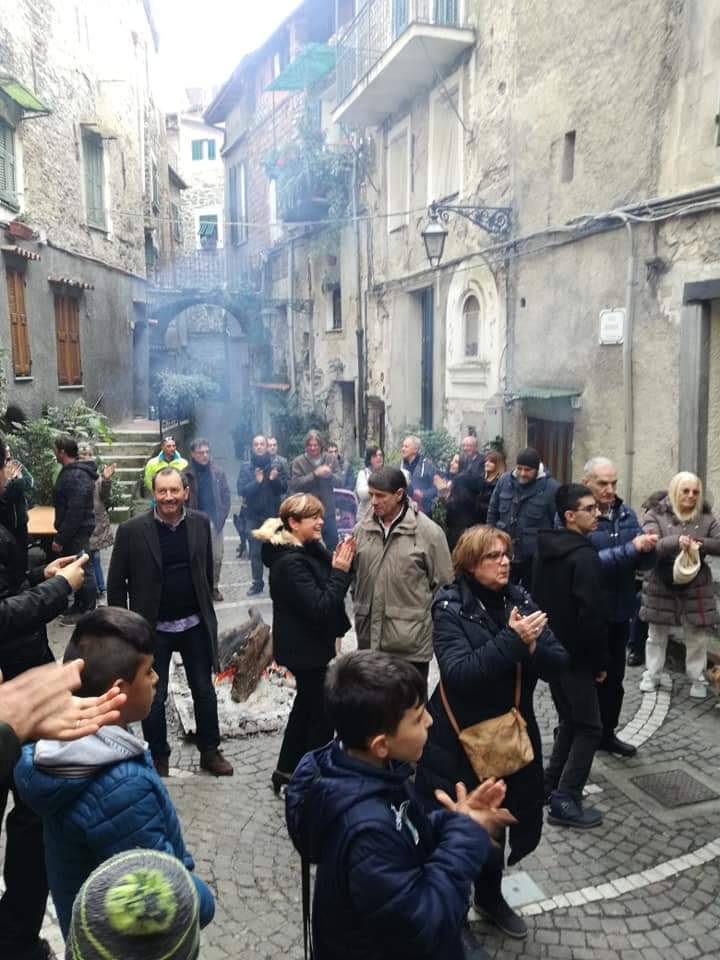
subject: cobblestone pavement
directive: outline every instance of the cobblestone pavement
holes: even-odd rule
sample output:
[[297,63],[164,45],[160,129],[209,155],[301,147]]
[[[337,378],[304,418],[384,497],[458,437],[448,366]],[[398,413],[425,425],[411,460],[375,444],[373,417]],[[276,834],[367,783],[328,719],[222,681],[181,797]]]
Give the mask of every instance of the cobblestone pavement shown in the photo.
[[[628,670],[622,723],[640,717],[630,731],[640,730],[638,756],[629,761],[599,753],[594,764],[588,801],[603,811],[604,823],[600,830],[568,831],[546,825],[540,848],[509,873],[513,902],[524,910],[531,933],[525,942],[510,941],[471,915],[475,931],[492,957],[585,960],[716,960],[720,955],[720,715],[715,697],[703,702],[689,700],[686,681],[678,669],[671,669],[673,692],[668,704],[645,698],[636,690],[641,670]],[[266,735],[226,741],[223,749],[237,770],[233,778],[217,780],[198,771],[198,753],[191,742],[183,742],[175,720],[173,774],[168,783],[182,822],[186,841],[196,860],[198,874],[208,881],[218,896],[216,920],[203,934],[201,959],[302,957],[299,863],[285,832],[282,803],[273,796],[269,781],[279,746],[279,735]],[[700,781],[716,795],[701,803],[670,808],[652,799],[635,781],[643,775],[674,770]],[[244,619],[250,564],[233,560],[237,542],[228,536],[222,588],[226,601],[217,607],[223,625]],[[536,698],[539,721],[548,747],[555,718],[547,687],[541,683]],[[70,632],[54,626],[51,631],[56,651],[61,651]],[[62,944],[49,910],[47,933],[59,952]],[[269,604],[261,605],[264,617],[270,618]]]

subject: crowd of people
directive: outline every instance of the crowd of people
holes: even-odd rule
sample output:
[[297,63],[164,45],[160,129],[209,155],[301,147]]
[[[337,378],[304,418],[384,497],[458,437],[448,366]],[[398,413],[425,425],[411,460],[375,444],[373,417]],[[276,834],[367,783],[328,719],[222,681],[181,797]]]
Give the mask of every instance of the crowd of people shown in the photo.
[[[295,676],[296,692],[271,780],[274,793],[285,798],[288,832],[303,861],[303,883],[317,865],[313,911],[305,888],[305,923],[319,959],[420,956],[479,960],[485,955],[467,923],[468,905],[510,938],[524,939],[529,927],[502,895],[502,872],[538,847],[544,822],[568,830],[600,827],[602,812],[584,804],[583,795],[597,749],[628,758],[637,750],[617,737],[627,664],[644,667],[639,690],[652,694],[663,682],[668,639],[683,635],[690,698],[705,698],[708,632],[720,622],[708,559],[720,553],[720,529],[696,475],[682,471],[646,500],[641,518],[617,496],[618,471],[607,457],[592,458],[578,483],[558,484],[533,448],[520,449],[509,471],[499,450],[480,451],[476,437],[466,437],[445,471],[435,467],[414,435],[404,438],[398,465],[387,465],[382,447],[370,446],[357,477],[336,446],[311,429],[303,454],[287,462],[274,438],[257,435],[238,476],[236,526],[247,537],[253,597],[270,587],[274,659]],[[228,481],[203,438],[193,440],[187,461],[169,436],[144,470],[149,508],[113,530],[106,512],[115,466],[97,469],[91,448],[63,435],[56,439],[55,528],[49,559],[28,548],[26,498],[33,479],[0,440],[0,812],[13,792],[13,809],[6,819],[5,890],[0,901],[0,956],[9,960],[48,960],[53,954],[40,933],[50,891],[70,957],[134,955],[129,944],[143,938],[142,957],[197,957],[200,931],[214,917],[214,894],[198,875],[167,789],[171,752],[165,710],[172,654],[181,655],[195,711],[201,770],[219,777],[235,772],[221,750],[214,672],[218,670],[217,623],[224,527],[232,505]],[[533,697],[538,680],[548,682],[557,717],[550,757],[544,762]],[[61,665],[53,663],[45,626],[56,617],[74,628]],[[336,494],[355,489],[358,519],[351,535],[338,536]],[[339,656],[337,642],[354,627],[358,650]],[[100,551],[113,545],[106,585]],[[438,661],[439,683],[428,690],[431,659]]]

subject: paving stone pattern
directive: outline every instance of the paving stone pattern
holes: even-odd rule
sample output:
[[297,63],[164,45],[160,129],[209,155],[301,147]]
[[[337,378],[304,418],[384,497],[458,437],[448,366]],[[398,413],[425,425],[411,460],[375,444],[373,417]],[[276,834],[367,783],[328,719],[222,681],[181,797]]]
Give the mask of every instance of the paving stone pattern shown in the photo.
[[[524,943],[505,938],[471,915],[475,931],[494,960],[541,958],[559,960],[716,960],[720,955],[720,816],[692,806],[676,809],[673,822],[657,819],[652,802],[640,803],[623,790],[631,777],[652,772],[654,765],[680,765],[720,791],[720,714],[715,697],[702,702],[689,699],[686,679],[676,670],[670,670],[674,690],[659,707],[637,691],[641,670],[628,670],[623,725],[644,712],[632,729],[639,733],[653,715],[662,725],[648,730],[635,758],[627,760],[605,754],[596,756],[587,801],[602,810],[605,824],[598,830],[572,832],[546,825],[541,846],[513,870],[527,872],[543,895],[523,908],[531,933]],[[302,957],[299,861],[286,835],[282,803],[273,796],[269,780],[279,747],[279,735],[266,735],[227,741],[223,749],[237,770],[233,778],[217,780],[198,771],[198,753],[192,742],[182,742],[176,718],[172,718],[173,774],[168,782],[198,874],[208,881],[218,897],[215,922],[203,933],[201,959]],[[236,543],[228,539],[222,589],[230,605],[217,604],[221,621],[244,620],[244,595],[250,582],[248,561],[232,562]],[[547,687],[540,683],[536,695],[537,712],[547,751],[556,717]],[[52,626],[53,646],[61,652],[70,631]],[[60,956],[61,942],[50,909],[46,929]]]

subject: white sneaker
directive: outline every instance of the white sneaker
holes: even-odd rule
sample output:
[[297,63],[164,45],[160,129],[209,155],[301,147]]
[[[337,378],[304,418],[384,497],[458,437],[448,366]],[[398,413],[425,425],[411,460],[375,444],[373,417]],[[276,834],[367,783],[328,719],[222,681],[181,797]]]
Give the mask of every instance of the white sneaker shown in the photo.
[[659,681],[654,678],[646,671],[645,671],[639,685],[640,691],[647,693],[653,693],[658,689]]
[[689,693],[689,696],[694,699],[705,699],[707,695],[707,684],[701,681],[694,681],[691,685]]

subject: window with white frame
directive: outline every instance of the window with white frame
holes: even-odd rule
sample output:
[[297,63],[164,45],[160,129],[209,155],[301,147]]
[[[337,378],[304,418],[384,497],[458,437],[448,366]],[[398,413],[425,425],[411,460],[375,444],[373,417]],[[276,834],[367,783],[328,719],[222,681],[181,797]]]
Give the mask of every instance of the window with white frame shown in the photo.
[[479,359],[480,355],[481,309],[479,300],[474,294],[470,294],[464,299],[462,310],[463,354],[465,360]]
[[460,88],[458,83],[452,86],[443,86],[431,95],[430,106],[429,193],[429,202],[442,200],[460,193],[462,186],[462,126],[460,118]]
[[388,232],[396,230],[408,223],[408,212],[410,204],[410,130],[408,121],[393,128],[388,137],[387,164],[387,216]]

